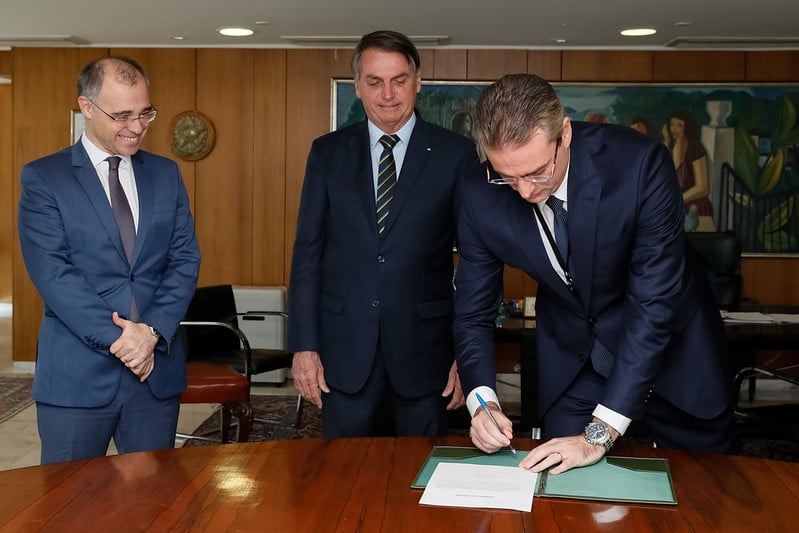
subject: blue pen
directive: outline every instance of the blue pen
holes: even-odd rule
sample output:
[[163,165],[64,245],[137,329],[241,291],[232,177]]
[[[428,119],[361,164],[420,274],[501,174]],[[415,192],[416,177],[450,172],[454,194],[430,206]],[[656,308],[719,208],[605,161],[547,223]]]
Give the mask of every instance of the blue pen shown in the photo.
[[[479,393],[475,393],[476,397],[481,405],[486,411],[496,427],[500,432],[504,434],[501,429],[497,421],[494,417],[492,413],[484,399],[483,399]],[[508,445],[510,451],[516,456],[516,451],[512,445],[513,444]]]

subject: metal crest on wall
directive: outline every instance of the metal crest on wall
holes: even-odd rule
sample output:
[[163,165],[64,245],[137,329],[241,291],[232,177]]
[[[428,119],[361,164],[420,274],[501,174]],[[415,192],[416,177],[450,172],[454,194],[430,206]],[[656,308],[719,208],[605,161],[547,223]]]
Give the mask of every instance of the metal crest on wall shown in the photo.
[[[606,84],[552,83],[564,106],[567,115],[574,120],[614,123],[632,127],[668,146],[672,153],[685,203],[687,231],[733,231],[740,241],[745,255],[799,254],[799,122],[796,111],[799,106],[799,86],[783,84]],[[474,107],[480,94],[491,82],[425,81],[417,98],[417,109],[424,119],[470,137],[474,121]],[[331,130],[363,120],[365,115],[351,79],[333,79],[331,90]]]

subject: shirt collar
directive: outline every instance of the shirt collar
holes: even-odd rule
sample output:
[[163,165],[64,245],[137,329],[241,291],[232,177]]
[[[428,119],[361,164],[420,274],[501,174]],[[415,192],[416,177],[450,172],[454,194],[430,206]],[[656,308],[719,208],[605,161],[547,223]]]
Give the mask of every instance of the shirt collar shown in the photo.
[[[409,119],[398,131],[391,133],[400,136],[400,143],[407,143],[410,138],[411,134],[416,122],[416,116],[414,112]],[[371,148],[375,149],[378,144],[381,137],[388,133],[381,130],[370,120],[367,121]]]
[[[92,143],[84,133],[81,137],[82,144],[88,155],[93,166],[96,168],[108,158],[112,156],[105,152]],[[126,155],[116,154],[119,157],[128,165],[131,165],[131,157]]]

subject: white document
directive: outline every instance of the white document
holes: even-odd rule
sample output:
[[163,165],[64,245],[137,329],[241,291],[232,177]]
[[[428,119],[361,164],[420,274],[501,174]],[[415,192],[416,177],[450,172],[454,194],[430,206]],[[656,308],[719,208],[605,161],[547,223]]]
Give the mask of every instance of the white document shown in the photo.
[[532,508],[533,498],[539,475],[523,468],[442,462],[436,466],[420,500],[419,504],[455,507],[510,509],[529,512]]
[[770,313],[769,316],[779,323],[786,324],[794,324],[799,323],[799,314],[786,314]]
[[721,316],[726,323],[747,323],[751,324],[762,323],[774,323],[775,319],[768,315],[758,312],[730,312],[722,311]]

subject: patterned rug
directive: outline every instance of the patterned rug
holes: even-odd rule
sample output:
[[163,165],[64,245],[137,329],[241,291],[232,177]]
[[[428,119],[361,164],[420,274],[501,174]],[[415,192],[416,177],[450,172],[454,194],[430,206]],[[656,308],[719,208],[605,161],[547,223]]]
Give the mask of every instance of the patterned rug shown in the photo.
[[31,392],[33,379],[32,375],[0,375],[0,423],[1,423],[12,417],[33,403],[31,396]]
[[[321,436],[320,410],[304,401],[298,428],[289,427],[293,421],[296,397],[274,396],[253,396],[252,403],[256,419],[267,419],[280,422],[280,424],[254,422],[249,441],[316,438]],[[740,455],[786,461],[799,462],[799,442],[792,440],[784,440],[768,435],[744,429],[742,434]],[[469,419],[467,411],[463,408],[453,413],[450,423],[450,435],[468,436]],[[193,434],[209,437],[219,439],[219,417],[217,412],[208,418]],[[504,402],[503,407],[511,419],[518,416],[520,412],[520,404],[512,402]],[[647,446],[649,441],[641,436],[630,435],[623,437],[632,445]],[[214,444],[197,440],[188,440],[184,446]]]

